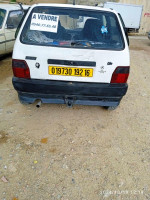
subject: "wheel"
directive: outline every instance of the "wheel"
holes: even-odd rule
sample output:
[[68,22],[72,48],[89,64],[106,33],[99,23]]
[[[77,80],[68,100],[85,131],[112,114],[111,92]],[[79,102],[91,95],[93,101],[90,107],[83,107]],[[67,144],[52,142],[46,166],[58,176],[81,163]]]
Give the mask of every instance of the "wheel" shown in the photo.
[[104,106],[105,109],[110,110],[114,110],[119,106]]

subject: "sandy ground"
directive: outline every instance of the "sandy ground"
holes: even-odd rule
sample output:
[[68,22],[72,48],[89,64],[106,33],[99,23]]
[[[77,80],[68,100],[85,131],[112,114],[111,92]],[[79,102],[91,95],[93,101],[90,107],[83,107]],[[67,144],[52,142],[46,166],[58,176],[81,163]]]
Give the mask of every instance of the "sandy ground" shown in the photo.
[[127,94],[123,99],[119,107],[114,111],[107,111],[100,107],[76,106],[70,109],[63,105],[43,105],[39,110],[33,105],[24,106],[19,103],[16,92],[13,88],[11,81],[12,77],[11,64],[11,56],[8,56],[4,59],[0,61],[0,200],[54,200],[58,199],[65,200],[101,200],[105,199],[112,200],[150,200],[150,83],[150,42],[147,38],[143,38],[130,37],[131,61],[131,71],[129,81],[129,89]]

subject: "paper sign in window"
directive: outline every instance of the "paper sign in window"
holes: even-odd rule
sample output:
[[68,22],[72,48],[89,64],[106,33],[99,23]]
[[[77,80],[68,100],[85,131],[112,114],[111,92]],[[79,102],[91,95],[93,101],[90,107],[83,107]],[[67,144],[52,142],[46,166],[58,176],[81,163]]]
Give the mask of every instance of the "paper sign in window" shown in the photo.
[[52,32],[57,33],[59,18],[59,16],[47,14],[34,13],[33,12],[30,26],[30,30],[36,30],[41,31]]

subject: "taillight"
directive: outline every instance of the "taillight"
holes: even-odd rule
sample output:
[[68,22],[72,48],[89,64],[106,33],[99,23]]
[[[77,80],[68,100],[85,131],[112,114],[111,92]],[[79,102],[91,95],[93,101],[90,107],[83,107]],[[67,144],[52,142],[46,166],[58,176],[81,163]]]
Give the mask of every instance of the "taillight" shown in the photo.
[[111,82],[112,83],[126,83],[129,75],[129,71],[130,67],[117,67],[113,73],[112,75]]
[[26,62],[27,61],[22,60],[18,60],[14,59],[12,61],[12,67],[14,76],[20,78],[28,78],[29,80],[30,76],[30,71],[28,66]]

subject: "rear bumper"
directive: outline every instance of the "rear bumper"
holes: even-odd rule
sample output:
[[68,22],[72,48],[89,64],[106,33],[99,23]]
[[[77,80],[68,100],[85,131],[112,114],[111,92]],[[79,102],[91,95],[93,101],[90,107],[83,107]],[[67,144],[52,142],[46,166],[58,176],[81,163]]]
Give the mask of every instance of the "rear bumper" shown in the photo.
[[20,100],[27,103],[32,103],[37,99],[42,101],[42,103],[51,103],[68,104],[69,101],[72,104],[92,105],[107,106],[115,106],[119,105],[120,101],[122,98],[126,93],[128,88],[128,84],[114,84],[92,83],[85,83],[77,82],[59,81],[43,80],[27,79],[23,79],[14,77],[12,81],[13,83],[14,88],[17,90]]

